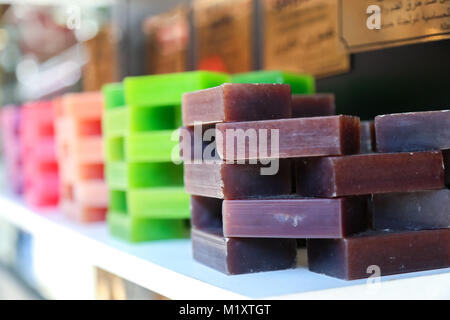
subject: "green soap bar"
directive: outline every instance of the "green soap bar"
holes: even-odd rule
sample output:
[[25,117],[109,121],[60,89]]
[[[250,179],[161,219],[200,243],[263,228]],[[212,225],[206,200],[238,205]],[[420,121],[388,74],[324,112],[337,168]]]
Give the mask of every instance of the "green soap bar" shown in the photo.
[[121,83],[110,83],[112,84],[107,84],[102,87],[102,91],[104,102],[105,108],[108,109],[119,107],[121,107],[125,105],[125,101],[123,84]]
[[114,137],[115,136],[123,136],[127,134],[128,126],[128,114],[129,112],[128,107],[122,107],[118,108],[110,109],[105,111],[102,119],[103,133],[104,136]]
[[122,190],[109,190],[109,211],[124,213],[124,214],[128,213],[127,194],[127,192]]
[[129,215],[112,211],[109,211],[107,215],[107,221],[110,234],[113,236],[129,242],[139,242],[157,240],[180,238],[184,238],[188,236],[188,232],[186,224],[184,220],[164,219],[146,219],[131,217]]
[[120,136],[116,137],[109,138],[105,136],[104,140],[106,140],[106,148],[105,146],[106,152],[106,161],[111,162],[121,162],[125,161],[125,138]]
[[158,131],[135,133],[131,134],[127,137],[126,154],[127,161],[134,162],[171,162],[172,160],[179,161],[179,140],[178,129],[176,130],[170,130]]
[[128,164],[128,186],[131,188],[144,188],[168,186],[183,186],[183,165],[176,165],[171,162],[137,162]]
[[127,163],[123,162],[105,162],[105,179],[107,183],[109,189],[113,189],[126,190],[128,186],[128,167]]
[[315,81],[314,77],[309,75],[303,74],[297,74],[288,72],[278,71],[257,71],[253,72],[234,74],[232,77],[232,83],[268,83],[285,84],[289,84],[291,87],[292,94],[310,94],[315,93]]
[[184,187],[180,186],[181,187],[164,187],[156,188],[134,189],[130,189],[127,193],[128,213],[130,216],[142,218],[167,219],[190,219],[190,206],[189,195],[184,191]]
[[174,106],[142,107],[143,106],[133,106],[129,107],[130,127],[130,132],[139,132],[152,131],[173,129],[178,128],[176,118],[177,116],[176,107]]
[[182,99],[182,95],[186,92],[195,91],[212,87],[217,86],[223,83],[231,81],[228,74],[204,71],[192,71],[188,72],[166,74],[146,76],[126,77],[124,81],[125,95],[126,104],[130,106],[158,106],[181,105]]

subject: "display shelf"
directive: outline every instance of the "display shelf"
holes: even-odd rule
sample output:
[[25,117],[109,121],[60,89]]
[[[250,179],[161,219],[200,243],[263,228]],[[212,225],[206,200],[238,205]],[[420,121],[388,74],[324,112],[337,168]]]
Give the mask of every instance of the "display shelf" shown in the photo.
[[0,191],[0,217],[38,237],[49,237],[72,252],[75,258],[108,271],[153,291],[172,299],[244,299],[248,298],[295,299],[362,299],[366,298],[381,299],[421,299],[433,298],[446,299],[450,298],[450,268],[430,271],[383,277],[378,284],[367,284],[367,280],[343,281],[326,276],[309,272],[305,266],[306,256],[304,250],[300,251],[300,264],[296,269],[234,276],[227,276],[193,261],[190,240],[169,240],[138,244],[128,244],[109,237],[105,223],[98,223],[91,225],[83,225],[68,220],[56,211],[35,212],[26,207],[20,198]]

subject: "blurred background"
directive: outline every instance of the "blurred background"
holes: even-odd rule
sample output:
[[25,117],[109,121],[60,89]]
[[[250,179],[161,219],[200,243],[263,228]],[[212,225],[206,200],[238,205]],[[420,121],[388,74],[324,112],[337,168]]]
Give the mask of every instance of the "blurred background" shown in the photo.
[[[317,92],[331,92],[335,94],[338,113],[358,115],[363,119],[372,119],[375,115],[392,112],[439,109],[450,106],[450,42],[448,33],[450,18],[444,16],[435,29],[430,25],[410,33],[400,28],[380,43],[376,37],[367,40],[375,45],[364,46],[365,33],[353,34],[343,22],[345,17],[354,17],[357,29],[364,29],[367,15],[355,2],[342,10],[342,1],[332,0],[302,1],[250,0],[80,0],[76,1],[50,0],[21,1],[0,1],[0,105],[19,105],[28,101],[54,98],[66,92],[93,91],[99,90],[103,84],[121,80],[126,76],[177,72],[200,69],[234,73],[265,69],[309,73],[317,77]],[[70,252],[50,238],[35,238],[5,221],[0,221],[0,299],[129,298],[164,298],[125,280],[71,258]],[[437,4],[442,6],[443,12],[450,12],[449,4]],[[371,1],[359,1],[366,4]]]

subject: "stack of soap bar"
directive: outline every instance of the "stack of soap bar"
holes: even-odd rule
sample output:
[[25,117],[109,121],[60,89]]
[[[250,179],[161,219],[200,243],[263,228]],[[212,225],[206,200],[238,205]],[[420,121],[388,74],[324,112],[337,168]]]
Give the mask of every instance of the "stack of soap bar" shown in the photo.
[[20,138],[20,107],[11,105],[2,107],[1,114],[2,146],[3,147],[4,159],[8,176],[8,181],[11,188],[15,193],[20,194],[23,192],[23,173]]
[[108,202],[108,193],[104,177],[104,160],[101,124],[103,112],[103,99],[100,92],[88,92],[82,93],[66,94],[54,102],[56,112],[55,127],[57,152],[60,174],[60,206],[64,214],[72,219],[82,222],[90,222],[101,221],[105,219]]
[[381,276],[400,273],[450,267],[450,216],[448,210],[450,194],[444,183],[448,183],[449,170],[444,171],[444,167],[448,162],[450,111],[433,111],[379,116],[375,118],[375,129],[373,134],[369,121],[361,129],[372,141],[376,140],[376,150],[383,153],[370,153],[368,138],[366,154],[351,156],[298,160],[297,187],[298,194],[332,197],[346,195],[371,194],[371,231],[345,237],[341,239],[308,239],[308,257],[310,270],[348,280],[371,277],[374,270],[379,270]]
[[113,84],[105,86],[103,90],[106,108],[103,125],[106,149],[106,177],[109,189],[110,203],[107,218],[110,230],[113,235],[132,242],[184,237],[187,233],[186,221],[189,217],[189,197],[185,192],[183,186],[183,168],[179,164],[177,127],[181,125],[181,104],[182,94],[187,91],[205,89],[228,81],[228,75],[219,73],[205,72],[187,72],[184,73],[125,78],[124,84]]
[[[257,126],[269,120],[282,125],[292,117],[292,99],[290,87],[285,85],[286,81],[300,93],[312,93],[314,89],[314,81],[311,77],[275,72],[257,72],[233,77],[233,84],[228,84],[215,88],[185,94],[183,98],[183,126],[181,133],[181,151],[185,166],[184,179],[186,191],[191,194],[192,236],[194,258],[202,263],[226,274],[236,274],[292,268],[296,265],[296,243],[294,230],[291,236],[279,237],[281,226],[270,234],[262,232],[249,237],[244,237],[227,234],[227,221],[221,219],[227,204],[248,203],[252,207],[252,200],[263,207],[265,199],[272,197],[289,197],[292,192],[292,168],[290,159],[276,159],[277,169],[271,174],[260,174],[271,165],[263,162],[258,157],[254,163],[247,162],[239,163],[220,160],[217,156],[224,156],[217,144],[219,126],[229,123],[238,127],[246,120]],[[202,138],[208,130],[215,129],[210,147]],[[216,161],[208,163],[206,153],[210,153]],[[340,213],[337,204],[335,217],[338,222]],[[330,134],[339,135],[339,129]],[[199,128],[198,123],[207,125]],[[331,232],[339,232],[337,228]],[[349,206],[346,210],[352,211]]]
[[59,181],[58,166],[56,158],[54,130],[54,108],[52,102],[48,101],[26,103],[21,109],[21,142],[24,176],[24,194],[25,200],[30,206],[37,207],[43,207],[54,206],[58,204],[59,196]]

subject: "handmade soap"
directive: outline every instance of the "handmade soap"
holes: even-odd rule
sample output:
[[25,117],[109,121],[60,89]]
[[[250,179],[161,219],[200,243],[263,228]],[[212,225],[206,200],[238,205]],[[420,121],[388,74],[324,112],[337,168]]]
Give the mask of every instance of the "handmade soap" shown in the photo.
[[370,277],[375,267],[381,272],[381,276],[450,267],[450,229],[401,232],[371,231],[343,239],[318,239],[308,240],[307,246],[308,256],[308,264],[311,271],[347,280],[351,280]]
[[361,154],[370,153],[375,151],[375,131],[374,122],[372,121],[361,121],[360,124],[360,152]]
[[244,73],[234,74],[231,79],[233,83],[267,83],[288,84],[291,86],[293,94],[311,94],[315,92],[315,82],[314,77],[309,75],[292,73],[279,71],[260,71]]
[[167,187],[155,187],[149,188],[129,189],[127,192],[128,210],[128,214],[133,217],[140,218],[167,219],[189,219],[190,215],[189,206],[189,195],[184,190],[182,186]]
[[281,84],[233,84],[227,83],[220,86],[193,92],[183,94],[182,110],[183,126],[192,126],[196,122],[207,123],[211,123],[273,119],[287,118],[291,117],[291,89],[289,85]]
[[214,228],[222,229],[222,206],[223,200],[214,198],[198,196],[190,196],[191,223],[192,227],[198,230],[206,230]]
[[102,92],[104,100],[104,105],[106,109],[110,109],[112,108],[125,106],[125,102],[123,84],[121,83],[112,83],[110,84],[104,85],[102,88]]
[[224,236],[229,237],[258,238],[340,238],[366,230],[368,226],[367,206],[368,200],[366,196],[331,199],[294,199],[254,200],[223,200],[223,228]]
[[292,96],[292,118],[306,117],[327,116],[335,115],[335,96],[332,94],[314,94],[308,95],[296,94]]
[[448,150],[442,150],[443,159],[444,165],[444,175],[445,185],[448,187],[450,187],[450,149],[446,149]]
[[132,217],[126,214],[109,211],[107,217],[108,226],[110,233],[114,236],[130,242],[137,242],[166,239],[183,238],[187,236],[188,234],[185,221],[174,219],[149,219]]
[[258,198],[267,196],[286,195],[291,193],[291,168],[289,160],[279,160],[278,167],[276,174],[268,175],[261,174],[262,165],[244,164],[207,163],[197,164],[185,164],[184,173],[184,181],[186,192],[193,195],[225,199],[237,199]]
[[429,152],[401,153],[377,153],[336,157],[298,159],[296,163],[296,186],[298,194],[304,196],[335,197],[350,195],[357,195],[377,193],[402,192],[416,191],[432,189],[440,189],[444,187],[444,175],[442,155],[438,150]]
[[173,160],[179,160],[178,134],[178,130],[162,130],[158,131],[144,132],[130,134],[127,138],[127,143],[125,147],[125,152],[127,161],[134,162],[169,162]]
[[450,110],[443,110],[441,111],[415,112],[376,116],[375,121],[376,141],[377,151],[382,152],[418,151],[427,150],[435,150],[450,149]]
[[286,269],[296,267],[296,241],[292,239],[263,239],[225,238],[219,229],[200,230],[192,229],[191,234],[194,259],[201,263],[226,274],[241,274]]
[[217,152],[222,159],[229,160],[259,159],[270,158],[291,158],[351,154],[358,153],[360,140],[359,136],[360,122],[358,117],[338,115],[340,116],[301,118],[245,122],[221,123],[216,125],[217,134],[222,136],[223,141],[221,145],[217,141]]
[[188,72],[165,74],[145,76],[126,77],[124,81],[125,99],[126,104],[130,106],[143,106],[147,107],[156,106],[161,106],[180,105],[182,96],[185,92],[189,92],[203,89],[220,85],[225,82],[229,82],[229,75],[222,73],[211,72],[205,71],[194,71]]
[[400,193],[378,194],[372,196],[372,220],[373,228],[380,230],[386,229],[399,230],[416,230],[429,229],[450,228],[450,190],[446,189],[438,190]]
[[128,132],[129,124],[129,111],[127,107],[119,107],[112,109],[108,109],[105,113],[102,119],[102,125],[103,133],[109,137],[124,136]]
[[178,131],[179,139],[179,152],[180,159],[186,163],[196,160],[215,160],[219,161],[220,159],[216,151],[216,141],[215,136],[216,132],[215,128],[215,124],[210,124],[208,125],[196,125],[192,127],[180,127]]

